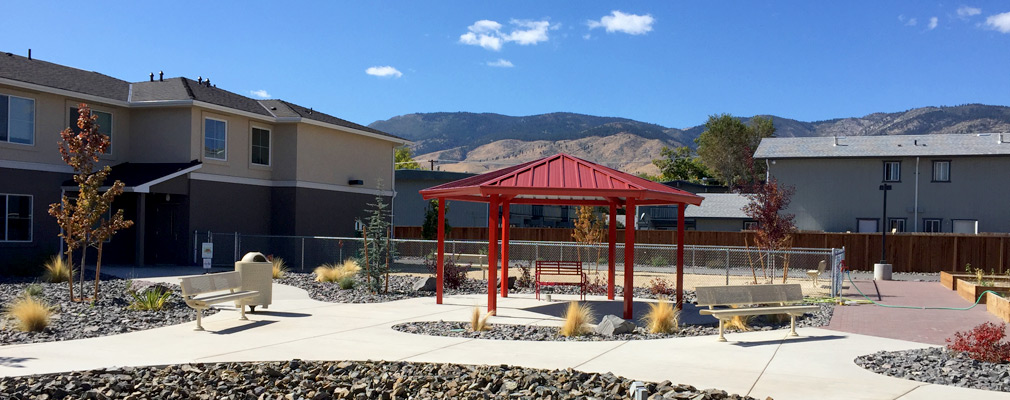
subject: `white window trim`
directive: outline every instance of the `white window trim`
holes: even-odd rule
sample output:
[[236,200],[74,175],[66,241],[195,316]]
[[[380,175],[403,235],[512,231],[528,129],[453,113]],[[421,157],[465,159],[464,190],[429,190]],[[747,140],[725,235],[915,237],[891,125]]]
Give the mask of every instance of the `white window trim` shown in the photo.
[[13,142],[10,140],[11,136],[10,131],[10,118],[11,112],[10,107],[11,105],[8,99],[8,111],[7,109],[8,126],[7,139],[0,142],[15,145],[26,146],[30,146],[34,147],[36,135],[35,134],[37,122],[36,109],[36,100],[32,98],[1,93],[0,94],[9,98],[16,98],[28,100],[32,101],[32,117],[33,119],[31,137],[31,143],[23,143]]
[[[951,170],[951,160],[933,160],[933,173],[932,182],[938,182],[947,183],[951,181],[951,176],[950,178]],[[945,180],[937,180],[937,166],[942,164],[946,164],[946,175],[947,175]]]
[[[3,198],[3,205],[2,210],[4,211],[3,216],[2,235],[0,235],[0,243],[31,243],[34,239],[34,196],[27,194],[5,193],[0,193],[0,198]],[[8,218],[9,210],[7,210],[8,204],[8,196],[14,196],[29,197],[30,201],[29,216],[29,240],[7,240],[8,224]]]
[[[272,129],[260,126],[252,125],[250,128],[249,140],[250,148],[250,155],[249,160],[250,164],[255,166],[262,167],[269,167],[272,165],[273,157],[272,152],[273,148],[272,141],[273,140]],[[253,140],[253,129],[263,130],[268,133],[268,163],[264,164],[254,162],[252,158],[253,158],[253,154],[252,150],[254,145]]]
[[[942,219],[940,218],[923,218],[923,232],[932,233],[941,233],[942,231]],[[935,221],[937,224],[937,230],[931,232],[927,230],[927,224]]]
[[897,233],[902,233],[907,231],[907,223],[906,218],[900,217],[896,217],[892,218],[889,218],[888,223],[887,229],[890,234],[894,228],[892,224],[896,222],[900,223],[901,229]]
[[[227,161],[228,157],[228,121],[223,119],[216,118],[210,117],[204,117],[205,121],[203,125],[203,142],[201,147],[202,159],[205,159],[217,161]],[[221,122],[225,124],[225,128],[224,130],[225,134],[224,141],[224,158],[220,158],[210,157],[206,155],[206,142],[207,138],[206,125],[206,120],[211,120]]]
[[[883,161],[883,182],[901,182],[901,161]],[[891,171],[896,171],[895,176],[896,174],[896,179],[888,179],[890,178],[887,173],[888,169],[887,168],[888,164],[893,164],[897,167]]]

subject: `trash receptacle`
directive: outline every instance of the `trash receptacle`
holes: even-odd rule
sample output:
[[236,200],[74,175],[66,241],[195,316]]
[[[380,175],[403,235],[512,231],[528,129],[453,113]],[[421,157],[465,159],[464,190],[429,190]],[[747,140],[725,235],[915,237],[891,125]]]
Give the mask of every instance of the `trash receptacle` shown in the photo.
[[249,306],[251,311],[255,311],[255,306],[263,306],[264,310],[272,303],[272,263],[262,253],[256,252],[251,252],[243,256],[242,260],[235,262],[235,270],[241,273],[241,285],[242,290],[254,290],[260,292],[257,296],[241,300],[236,302],[236,307]]

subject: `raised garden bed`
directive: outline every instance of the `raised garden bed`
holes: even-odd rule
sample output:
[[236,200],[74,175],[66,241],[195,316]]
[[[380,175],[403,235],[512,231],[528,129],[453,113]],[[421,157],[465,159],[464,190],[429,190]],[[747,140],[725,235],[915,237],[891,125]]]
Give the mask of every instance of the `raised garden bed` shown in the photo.
[[997,295],[993,293],[987,293],[985,302],[987,311],[997,316],[1006,322],[1010,322],[1010,301],[1005,297]]
[[[940,271],[940,284],[951,290],[957,290],[958,280],[974,281],[978,278],[975,274],[970,274],[965,272],[951,271]],[[1010,276],[1000,275],[984,275],[982,280],[992,282],[1003,282],[1010,283]]]
[[982,282],[986,285],[977,285],[977,282],[973,280],[958,279],[956,286],[957,293],[963,298],[969,302],[974,303],[979,300],[979,304],[986,304],[986,297],[980,297],[985,291],[990,290],[995,292],[1004,293],[1010,292],[1010,287],[1008,287],[1006,283],[987,281]]

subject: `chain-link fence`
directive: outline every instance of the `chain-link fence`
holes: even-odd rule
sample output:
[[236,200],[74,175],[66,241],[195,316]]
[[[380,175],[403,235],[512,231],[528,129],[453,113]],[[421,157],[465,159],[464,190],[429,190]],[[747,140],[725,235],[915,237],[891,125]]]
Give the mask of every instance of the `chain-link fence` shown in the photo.
[[[803,248],[766,252],[744,247],[684,245],[684,287],[689,290],[697,286],[774,282],[802,283],[805,293],[812,295],[836,295],[838,291],[838,261],[843,253],[828,249]],[[247,235],[232,233],[196,232],[193,253],[193,264],[200,264],[200,248],[202,243],[213,243],[212,265],[229,266],[247,252],[255,251],[284,259],[292,271],[309,272],[319,265],[330,263],[340,263],[349,258],[359,258],[363,242],[363,238]],[[509,241],[509,268],[533,265],[537,260],[558,261],[581,261],[588,274],[598,274],[604,282],[608,268],[608,244],[588,245],[570,242]],[[675,277],[677,245],[635,244],[634,285],[645,287],[658,280],[673,282]],[[392,239],[396,254],[390,261],[392,272],[428,273],[437,244],[434,240]],[[487,255],[487,241],[446,240],[445,252],[450,255]],[[616,244],[616,282],[623,282],[625,245]],[[823,274],[817,272],[823,262]]]

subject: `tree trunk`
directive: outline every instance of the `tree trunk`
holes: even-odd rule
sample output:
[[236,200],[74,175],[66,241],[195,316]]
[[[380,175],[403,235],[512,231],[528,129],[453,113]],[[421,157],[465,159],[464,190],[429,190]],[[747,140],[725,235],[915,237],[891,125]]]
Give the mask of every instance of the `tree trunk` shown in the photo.
[[99,289],[100,273],[101,261],[103,248],[103,244],[101,241],[98,246],[96,262],[96,267],[94,288],[94,292],[93,301],[97,301],[99,297]]
[[75,276],[74,269],[72,263],[72,254],[73,254],[72,250],[69,250],[69,246],[68,244],[67,256],[67,260],[68,266],[70,270],[69,273],[70,275],[68,281],[69,287],[70,301],[73,302],[74,300],[74,282]]
[[82,247],[82,253],[80,266],[81,268],[80,274],[81,278],[80,279],[80,283],[81,289],[80,298],[76,300],[71,301],[84,301],[83,295],[84,285],[83,287],[84,281],[84,277],[87,248],[86,245]]
[[747,240],[746,236],[744,236],[745,246],[749,264],[752,270],[753,282],[753,284],[757,284],[756,271],[751,255],[749,244]]

